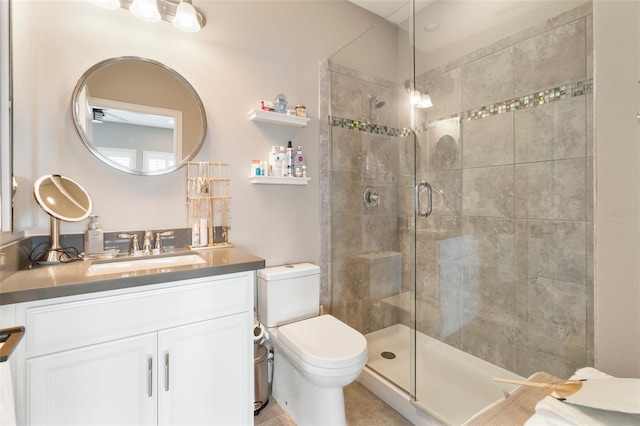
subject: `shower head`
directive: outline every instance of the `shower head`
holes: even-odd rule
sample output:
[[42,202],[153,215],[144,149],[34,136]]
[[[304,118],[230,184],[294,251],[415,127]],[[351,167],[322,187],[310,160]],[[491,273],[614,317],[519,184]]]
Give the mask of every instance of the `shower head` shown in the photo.
[[380,100],[376,97],[372,95],[369,95],[368,98],[369,104],[375,106],[376,109],[382,108],[386,103],[387,102],[383,101]]

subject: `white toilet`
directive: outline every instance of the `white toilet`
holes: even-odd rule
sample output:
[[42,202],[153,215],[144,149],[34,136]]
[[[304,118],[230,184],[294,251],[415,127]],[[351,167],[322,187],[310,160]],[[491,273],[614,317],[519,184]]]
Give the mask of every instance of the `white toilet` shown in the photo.
[[343,387],[353,382],[361,372],[367,362],[367,342],[362,334],[330,315],[319,315],[320,270],[318,266],[307,263],[266,268],[258,271],[258,310],[262,324],[267,327],[269,339],[274,349],[273,386],[273,397],[298,425],[346,425],[343,391]]

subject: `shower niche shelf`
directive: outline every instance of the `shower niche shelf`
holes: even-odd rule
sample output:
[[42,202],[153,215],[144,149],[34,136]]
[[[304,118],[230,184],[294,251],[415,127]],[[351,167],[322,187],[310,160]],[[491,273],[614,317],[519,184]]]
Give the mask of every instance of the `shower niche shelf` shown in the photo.
[[252,184],[260,184],[283,185],[291,185],[296,186],[307,185],[310,179],[311,178],[302,178],[271,176],[252,176],[248,178]]
[[248,114],[251,121],[267,123],[300,128],[306,127],[310,119],[305,117],[300,117],[283,114],[274,112],[266,111],[259,109],[252,109]]

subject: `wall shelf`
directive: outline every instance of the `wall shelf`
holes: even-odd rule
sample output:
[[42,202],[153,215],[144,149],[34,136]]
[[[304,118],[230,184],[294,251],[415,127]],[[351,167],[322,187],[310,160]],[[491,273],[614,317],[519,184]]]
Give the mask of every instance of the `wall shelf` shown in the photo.
[[310,118],[293,116],[274,112],[266,111],[259,109],[254,109],[249,112],[250,121],[262,122],[294,127],[305,127],[310,120]]
[[250,176],[249,179],[252,184],[260,184],[283,185],[294,185],[298,186],[303,185],[307,185],[311,178],[284,177],[274,176]]

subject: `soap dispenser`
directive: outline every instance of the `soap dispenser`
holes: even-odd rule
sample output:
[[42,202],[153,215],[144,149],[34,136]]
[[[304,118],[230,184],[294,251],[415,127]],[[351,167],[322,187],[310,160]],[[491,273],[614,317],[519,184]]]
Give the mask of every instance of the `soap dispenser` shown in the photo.
[[104,238],[103,231],[97,221],[98,215],[91,215],[89,224],[84,236],[84,254],[96,254],[104,252]]

